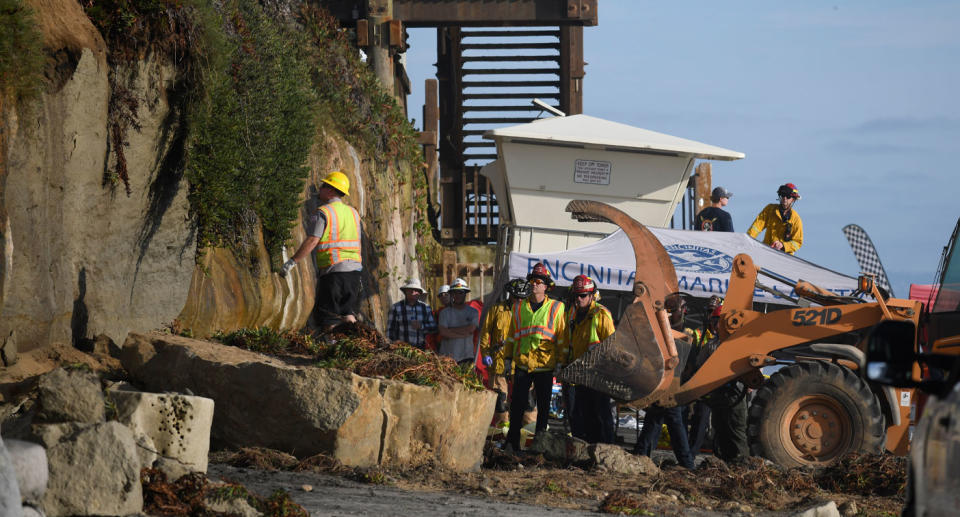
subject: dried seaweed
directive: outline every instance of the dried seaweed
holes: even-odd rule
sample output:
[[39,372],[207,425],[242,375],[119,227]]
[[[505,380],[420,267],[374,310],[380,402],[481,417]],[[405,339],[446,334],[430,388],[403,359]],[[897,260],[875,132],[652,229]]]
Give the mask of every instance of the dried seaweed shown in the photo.
[[827,490],[867,496],[896,496],[903,497],[905,489],[907,458],[902,456],[895,456],[888,454],[859,454],[853,453],[845,456],[838,462],[824,469],[817,474],[816,481],[823,489]]
[[234,451],[214,453],[211,458],[214,462],[244,468],[252,468],[269,471],[284,470],[291,470],[299,463],[296,457],[281,451],[258,447],[248,447]]
[[[212,485],[203,473],[192,473],[181,477],[173,482],[169,482],[166,475],[160,470],[150,468],[141,470],[141,480],[144,502],[143,509],[145,514],[168,517],[186,517],[200,515],[223,515],[208,508],[207,503],[208,498],[219,500],[242,498],[267,517],[281,516],[286,517],[309,517],[308,512],[301,506],[293,502],[285,491],[277,490],[268,497],[264,498],[251,493],[243,486],[234,483]],[[276,457],[276,454],[264,454],[265,457]]]
[[641,508],[642,502],[628,492],[623,490],[614,490],[602,501],[599,511],[602,513],[606,513],[628,515],[653,515],[652,513]]

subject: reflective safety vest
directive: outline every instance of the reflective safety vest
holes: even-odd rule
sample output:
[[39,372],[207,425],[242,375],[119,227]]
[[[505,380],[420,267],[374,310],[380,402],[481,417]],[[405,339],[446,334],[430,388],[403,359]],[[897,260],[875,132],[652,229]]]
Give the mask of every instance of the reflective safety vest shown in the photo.
[[315,259],[318,268],[322,269],[346,260],[362,262],[359,231],[360,225],[360,216],[356,210],[341,201],[335,201],[318,208],[326,221],[324,231],[316,248]]
[[568,364],[582,355],[588,350],[598,344],[611,335],[615,330],[611,313],[607,308],[597,302],[593,302],[585,319],[578,324],[575,324],[577,310],[575,306],[569,310],[567,325],[570,336],[568,343],[567,362]]
[[511,330],[509,338],[511,347],[511,356],[516,366],[529,372],[552,370],[558,360],[556,354],[562,350],[565,336],[564,304],[559,301],[547,298],[536,312],[531,311],[530,300],[523,300],[514,305],[512,312]]

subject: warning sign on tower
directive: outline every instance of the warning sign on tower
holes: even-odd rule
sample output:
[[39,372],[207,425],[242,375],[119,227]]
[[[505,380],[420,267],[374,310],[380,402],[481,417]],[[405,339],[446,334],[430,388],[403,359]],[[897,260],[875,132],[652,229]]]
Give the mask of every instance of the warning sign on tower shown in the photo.
[[609,185],[610,181],[612,164],[608,161],[577,159],[575,162],[575,176],[574,181],[577,183],[603,185]]

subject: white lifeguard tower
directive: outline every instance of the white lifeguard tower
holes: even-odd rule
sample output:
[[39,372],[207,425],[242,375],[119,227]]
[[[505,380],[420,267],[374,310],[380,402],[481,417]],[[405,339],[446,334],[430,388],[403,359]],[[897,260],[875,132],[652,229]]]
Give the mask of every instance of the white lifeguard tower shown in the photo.
[[606,223],[581,224],[563,212],[567,204],[572,199],[596,200],[617,207],[644,224],[661,227],[668,226],[677,205],[684,193],[696,159],[731,161],[744,158],[744,153],[585,115],[571,115],[539,120],[529,123],[486,131],[483,137],[495,141],[498,158],[480,170],[491,182],[500,208],[501,242],[504,251],[552,251],[565,250],[598,240],[614,231],[617,226]]

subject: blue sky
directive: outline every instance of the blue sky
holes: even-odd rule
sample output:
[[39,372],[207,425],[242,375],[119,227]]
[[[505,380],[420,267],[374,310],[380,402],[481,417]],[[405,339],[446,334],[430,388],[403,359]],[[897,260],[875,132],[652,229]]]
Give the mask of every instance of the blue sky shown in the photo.
[[[856,222],[868,232],[878,250],[897,296],[906,297],[909,283],[931,283],[942,251],[960,214],[955,194],[959,190],[952,167],[960,136],[960,2],[945,1],[769,2],[599,0],[599,25],[585,29],[584,110],[586,114],[745,152],[747,158],[733,162],[713,162],[713,182],[735,192],[728,207],[737,231],[745,231],[761,208],[775,199],[778,184],[795,182],[804,198],[795,206],[804,221],[805,242],[797,256],[853,276],[859,269],[840,228]],[[419,118],[423,81],[435,73],[435,32],[429,29],[411,30],[408,70],[414,90],[409,100],[411,116]]]

